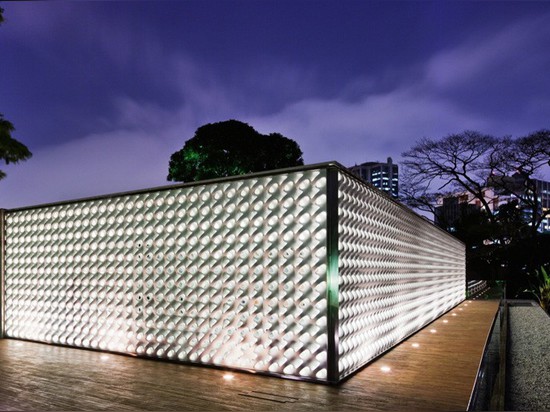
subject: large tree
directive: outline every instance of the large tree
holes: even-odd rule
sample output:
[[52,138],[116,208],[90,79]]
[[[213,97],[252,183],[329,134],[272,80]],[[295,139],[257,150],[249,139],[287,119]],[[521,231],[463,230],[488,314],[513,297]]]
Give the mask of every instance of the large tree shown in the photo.
[[490,152],[487,168],[490,175],[487,180],[487,184],[492,187],[498,192],[512,195],[519,200],[518,207],[529,212],[525,214],[529,217],[528,226],[532,235],[536,233],[544,219],[550,216],[550,209],[543,209],[541,202],[542,195],[541,188],[535,182],[540,170],[550,164],[550,130],[541,130],[515,140],[508,137],[501,138],[499,145]]
[[186,182],[236,175],[281,168],[303,165],[302,152],[299,146],[296,142],[277,133],[266,135],[261,134],[247,124],[236,120],[230,120],[221,122],[203,125],[197,129],[194,136],[185,142],[184,147],[171,155],[167,180]]
[[402,200],[409,205],[421,210],[434,212],[438,198],[458,192],[468,192],[481,202],[490,219],[493,218],[490,205],[484,195],[484,191],[486,187],[486,171],[487,159],[499,139],[472,131],[466,131],[460,134],[452,134],[440,139],[423,138],[419,141],[409,150],[403,153],[404,179],[401,186],[403,195]]
[[[0,112],[0,160],[4,160],[6,164],[18,162],[29,158],[33,155],[26,146],[13,138],[11,134],[15,129],[12,123],[4,118],[4,117]],[[0,24],[4,22],[3,13],[4,10],[0,6]],[[0,179],[3,179],[7,175],[2,171],[0,169]]]
[[[12,123],[5,119],[1,113],[0,116],[0,160],[4,160],[6,164],[13,163],[17,163],[20,161],[26,160],[32,156],[32,154],[26,146],[12,137],[11,134],[15,129]],[[2,171],[0,169],[0,179],[3,179],[7,175]]]
[[[491,136],[472,131],[449,135],[439,139],[424,138],[403,154],[404,180],[401,185],[404,201],[411,206],[426,211],[433,211],[443,197],[461,193],[470,205],[461,204],[464,213],[452,225],[454,234],[467,244],[467,266],[470,277],[508,278],[509,285],[515,284],[514,289],[519,290],[525,278],[524,274],[550,262],[547,249],[550,236],[539,235],[537,231],[543,220],[549,216],[550,211],[542,207],[540,188],[535,182],[542,170],[550,163],[550,130],[541,130],[523,137],[516,138]],[[503,198],[510,202],[503,205]]]
[[541,209],[540,201],[541,195],[535,181],[542,169],[550,163],[550,130],[541,130],[527,136],[514,139],[510,137],[496,137],[472,131],[449,135],[440,139],[423,138],[410,149],[402,154],[404,158],[404,179],[402,183],[403,201],[416,208],[427,211],[434,211],[438,199],[461,192],[467,194],[473,199],[477,201],[491,223],[497,223],[499,219],[499,210],[495,203],[500,196],[510,195],[520,200],[518,205],[530,211],[529,230],[533,236],[550,211]]

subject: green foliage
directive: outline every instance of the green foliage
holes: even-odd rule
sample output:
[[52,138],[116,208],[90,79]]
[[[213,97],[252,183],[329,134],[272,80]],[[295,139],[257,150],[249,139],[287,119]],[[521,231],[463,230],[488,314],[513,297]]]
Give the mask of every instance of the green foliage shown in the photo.
[[[4,160],[6,164],[15,163],[26,160],[32,156],[32,154],[26,146],[12,137],[11,134],[15,129],[12,123],[5,119],[1,113],[0,116],[0,160]],[[4,178],[6,174],[0,170],[0,179]]]
[[[6,164],[13,163],[17,163],[20,161],[26,160],[32,156],[32,154],[26,146],[15,139],[10,135],[15,129],[12,123],[5,119],[4,118],[3,114],[0,113],[0,160],[4,160]],[[0,7],[0,24],[4,23],[3,13],[4,9]],[[7,175],[0,169],[0,180],[2,179]]]
[[230,120],[222,122],[203,125],[196,130],[194,137],[187,141],[182,149],[172,154],[170,159],[169,166],[168,180],[186,182],[244,174],[261,171],[303,165],[302,152],[296,142],[277,133],[263,135],[247,124],[236,120]]
[[523,291],[534,295],[542,308],[544,310],[550,315],[550,277],[546,269],[541,265],[540,270],[536,270],[532,276],[531,275],[530,288]]

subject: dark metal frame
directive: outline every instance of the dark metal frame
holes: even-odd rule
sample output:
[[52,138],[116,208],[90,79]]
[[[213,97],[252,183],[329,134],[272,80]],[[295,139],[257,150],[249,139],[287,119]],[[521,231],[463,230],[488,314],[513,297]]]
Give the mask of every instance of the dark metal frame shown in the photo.
[[174,184],[130,191],[112,193],[108,194],[81,198],[28,206],[10,209],[6,210],[7,213],[38,209],[55,206],[80,203],[88,201],[108,199],[155,192],[199,186],[203,186],[215,183],[219,183],[230,182],[255,178],[273,176],[295,172],[325,169],[330,167],[334,167],[341,170],[346,170],[345,167],[337,162],[326,162],[316,164],[259,172],[243,175],[230,176],[226,177],[191,182]]
[[[334,170],[343,173],[364,185],[379,190],[379,194],[386,198],[389,201],[395,204],[407,213],[412,213],[422,220],[431,224],[435,228],[448,235],[448,232],[435,225],[428,219],[398,201],[383,191],[376,188],[369,182],[352,173],[348,168],[336,161],[330,161],[313,164],[253,173],[242,175],[224,177],[193,182],[175,184],[135,190],[88,197],[21,207],[10,209],[2,209],[6,213],[28,210],[79,203],[94,200],[99,200],[161,191],[205,185],[213,183],[219,183],[250,179],[260,177],[273,176],[295,172],[315,170],[321,169]],[[460,243],[464,243],[457,239]]]
[[4,338],[5,330],[5,286],[4,288],[5,280],[5,210],[0,208],[0,339]]
[[327,340],[327,379],[329,382],[336,383],[340,381],[339,366],[339,339],[338,335],[339,331],[339,293],[338,288],[339,282],[338,265],[339,267],[338,255],[338,169],[334,167],[327,167],[327,274]]

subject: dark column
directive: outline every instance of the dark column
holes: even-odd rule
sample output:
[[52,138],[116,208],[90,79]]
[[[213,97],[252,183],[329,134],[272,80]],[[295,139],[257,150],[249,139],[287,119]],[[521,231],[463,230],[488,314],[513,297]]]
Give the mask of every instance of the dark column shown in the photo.
[[5,283],[4,285],[5,277],[5,209],[0,209],[0,338],[4,338],[5,324]]
[[334,383],[339,382],[339,370],[338,363],[339,359],[338,348],[338,325],[339,309],[338,286],[338,176],[339,170],[335,167],[329,166],[327,170],[327,333],[328,337],[327,360],[327,381]]

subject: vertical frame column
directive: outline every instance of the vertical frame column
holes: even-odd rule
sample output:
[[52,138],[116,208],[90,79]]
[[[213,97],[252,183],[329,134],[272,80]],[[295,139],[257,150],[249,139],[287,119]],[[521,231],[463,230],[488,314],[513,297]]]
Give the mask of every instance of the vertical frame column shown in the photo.
[[339,350],[338,333],[339,313],[338,247],[338,169],[333,166],[329,166],[327,170],[327,332],[328,336],[327,349],[327,380],[332,383],[337,383],[339,380]]
[[0,339],[4,338],[5,326],[5,249],[5,209],[0,209]]

